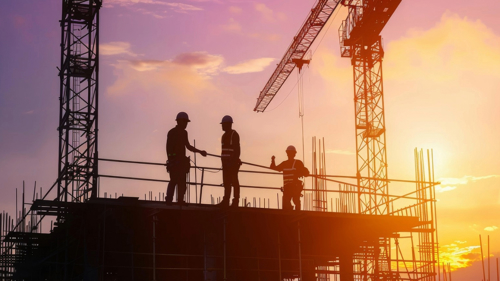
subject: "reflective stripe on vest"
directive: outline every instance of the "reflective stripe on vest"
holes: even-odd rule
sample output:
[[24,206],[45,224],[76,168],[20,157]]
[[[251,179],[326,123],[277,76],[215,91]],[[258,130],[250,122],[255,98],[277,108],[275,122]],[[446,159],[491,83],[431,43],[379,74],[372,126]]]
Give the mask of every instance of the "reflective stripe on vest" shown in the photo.
[[[234,149],[233,150],[232,145],[233,135],[235,131],[233,129],[230,138],[230,142],[229,144],[230,148],[226,148],[222,147],[222,150],[221,156],[223,159],[227,159],[231,157],[233,155]],[[225,145],[224,144],[221,139],[222,146]]]
[[283,177],[284,185],[290,184],[294,182],[295,178],[295,173],[296,169],[294,168],[296,161],[296,159],[295,158],[293,164],[291,168],[284,168],[283,171]]

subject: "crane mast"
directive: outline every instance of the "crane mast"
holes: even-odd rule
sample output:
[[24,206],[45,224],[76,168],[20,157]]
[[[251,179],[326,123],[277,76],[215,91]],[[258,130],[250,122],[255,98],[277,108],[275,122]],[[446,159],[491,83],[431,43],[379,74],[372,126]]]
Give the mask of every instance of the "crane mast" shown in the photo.
[[387,175],[387,162],[383,90],[382,62],[384,55],[380,33],[383,28],[402,0],[382,0],[360,1],[343,1],[349,8],[349,12],[339,29],[341,56],[351,58],[351,63],[353,67],[354,85],[355,117],[357,168],[357,183],[360,189],[358,200],[358,211],[363,214],[384,215],[389,213],[389,207]]

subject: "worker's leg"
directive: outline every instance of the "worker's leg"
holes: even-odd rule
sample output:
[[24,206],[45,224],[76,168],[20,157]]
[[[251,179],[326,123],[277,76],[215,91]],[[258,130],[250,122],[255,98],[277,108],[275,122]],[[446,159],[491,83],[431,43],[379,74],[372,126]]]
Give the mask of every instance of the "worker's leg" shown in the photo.
[[170,171],[170,181],[168,185],[166,199],[166,203],[172,203],[173,199],[174,191],[175,193],[175,186],[179,183],[177,182],[179,177],[178,174],[178,172]]
[[231,172],[231,178],[232,178],[231,182],[234,189],[233,199],[232,204],[232,206],[237,207],[239,203],[240,195],[240,186],[238,177],[239,167],[240,166],[236,166],[235,168],[234,166]]
[[291,201],[291,190],[289,186],[284,186],[283,191],[283,195],[282,200],[283,210],[292,210],[293,208],[290,201]]
[[222,174],[223,172],[223,177],[224,195],[222,201],[220,204],[222,205],[226,205],[226,207],[229,203],[230,196],[231,192],[231,183],[232,177],[231,170],[229,166],[224,166],[223,164]]
[[184,197],[186,190],[186,173],[184,172],[180,173],[179,172],[179,177],[177,187],[178,187],[177,198],[177,202],[180,203],[184,203]]
[[295,210],[301,210],[301,191],[297,189],[294,189],[293,192],[292,199],[295,206]]

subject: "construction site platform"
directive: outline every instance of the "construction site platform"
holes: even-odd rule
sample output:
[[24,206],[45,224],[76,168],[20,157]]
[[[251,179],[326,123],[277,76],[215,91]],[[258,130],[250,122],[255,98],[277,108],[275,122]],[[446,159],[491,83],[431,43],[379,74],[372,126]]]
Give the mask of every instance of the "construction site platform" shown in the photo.
[[416,217],[305,211],[285,211],[278,209],[270,209],[246,207],[233,207],[223,208],[213,205],[192,204],[167,206],[165,202],[140,200],[128,196],[115,199],[98,198],[81,203],[35,200],[31,209],[41,215],[58,215],[62,218],[49,235],[37,236],[37,247],[18,264],[16,271],[28,276],[16,276],[31,280],[71,280],[75,278],[82,280],[280,280],[302,276],[302,280],[316,280],[317,274],[342,273],[342,280],[351,280],[357,254],[373,255],[379,240],[397,236],[401,232],[417,231],[418,226],[425,224]]

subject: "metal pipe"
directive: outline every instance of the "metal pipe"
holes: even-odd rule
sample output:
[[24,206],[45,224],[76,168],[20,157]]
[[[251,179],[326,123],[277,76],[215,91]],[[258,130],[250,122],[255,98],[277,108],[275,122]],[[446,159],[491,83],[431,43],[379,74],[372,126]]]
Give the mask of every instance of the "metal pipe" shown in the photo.
[[202,202],[202,195],[203,187],[204,175],[204,171],[206,170],[202,169],[201,181],[200,190],[199,204],[203,203]]
[[[166,166],[166,164],[153,162],[135,161],[102,158],[97,159],[101,161],[115,162],[136,164],[153,165],[162,166]],[[425,183],[435,185],[442,184],[439,182],[429,182],[425,181],[421,182],[410,180],[389,179],[385,179],[365,177],[358,177],[361,179],[375,180],[391,182],[393,181],[395,182],[418,183]],[[323,177],[328,178],[332,177],[336,178],[340,178],[359,179],[355,176],[331,175],[325,175],[311,174],[310,177],[316,177],[320,178]],[[239,172],[257,173],[270,174],[277,174],[281,175],[283,173],[275,172],[266,172],[246,170],[240,170]],[[220,168],[216,168],[197,166],[192,166],[191,168],[218,170],[223,170]],[[267,169],[271,169],[266,166],[255,164],[247,162],[241,162],[245,164],[258,167]],[[212,154],[206,154],[215,157],[220,157],[220,156]],[[349,184],[355,186],[355,184]]]
[[481,235],[479,235],[480,241],[481,254],[482,266],[483,280],[487,281],[486,280],[485,274],[484,261],[483,251],[482,242]]

